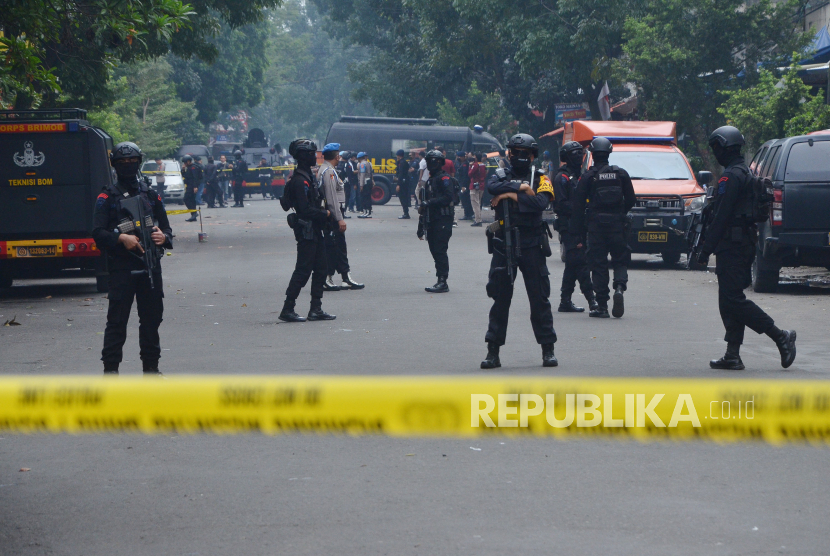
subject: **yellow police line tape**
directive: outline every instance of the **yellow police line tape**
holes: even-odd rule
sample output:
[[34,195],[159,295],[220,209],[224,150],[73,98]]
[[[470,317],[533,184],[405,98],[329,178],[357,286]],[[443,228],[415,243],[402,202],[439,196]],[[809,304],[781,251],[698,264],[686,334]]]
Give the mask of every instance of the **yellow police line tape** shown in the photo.
[[199,212],[199,209],[177,209],[175,210],[167,210],[165,211],[167,215],[173,215]]
[[0,377],[0,431],[21,433],[42,432],[240,433],[255,432],[270,434],[299,432],[470,437],[498,434],[561,437],[575,436],[656,439],[827,443],[830,438],[830,381],[556,378],[513,377],[493,378],[461,377],[271,376],[214,376],[194,375],[166,379],[135,377]]

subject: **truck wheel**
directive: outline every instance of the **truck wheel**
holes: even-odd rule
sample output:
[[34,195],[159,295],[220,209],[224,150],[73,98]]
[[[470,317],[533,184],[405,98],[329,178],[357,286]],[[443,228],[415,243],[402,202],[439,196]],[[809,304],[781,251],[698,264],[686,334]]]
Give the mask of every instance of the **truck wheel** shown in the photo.
[[756,256],[751,269],[753,291],[760,293],[774,293],[777,289],[779,278],[780,264],[777,260],[765,258],[760,250],[756,248]]
[[13,279],[11,275],[5,274],[0,274],[0,289],[11,288],[13,283]]
[[670,266],[676,265],[680,260],[681,252],[677,251],[671,251],[669,252],[662,252],[661,256],[665,265]]
[[391,192],[389,184],[384,180],[382,181],[376,178],[374,187],[372,188],[371,195],[372,205],[384,205],[391,199]]
[[96,276],[96,286],[97,292],[102,293],[108,293],[108,278],[107,274],[102,276]]

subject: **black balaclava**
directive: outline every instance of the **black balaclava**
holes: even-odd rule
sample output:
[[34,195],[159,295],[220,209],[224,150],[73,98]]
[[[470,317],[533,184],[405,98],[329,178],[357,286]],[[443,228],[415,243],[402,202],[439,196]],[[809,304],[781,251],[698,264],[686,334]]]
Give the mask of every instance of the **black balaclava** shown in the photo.
[[530,171],[532,163],[531,157],[532,153],[529,149],[511,149],[509,159],[512,170],[518,176],[526,176]]

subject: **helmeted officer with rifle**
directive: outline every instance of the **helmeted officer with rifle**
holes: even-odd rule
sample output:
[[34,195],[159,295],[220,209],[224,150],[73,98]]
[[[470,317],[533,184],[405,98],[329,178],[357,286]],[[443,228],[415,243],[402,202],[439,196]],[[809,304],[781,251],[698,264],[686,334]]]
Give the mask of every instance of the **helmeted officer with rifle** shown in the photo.
[[488,250],[492,256],[486,292],[494,301],[489,314],[489,326],[485,337],[489,352],[480,367],[484,369],[500,367],[499,349],[505,342],[509,313],[517,270],[521,270],[530,303],[530,318],[536,340],[542,347],[543,367],[553,367],[559,365],[553,351],[556,339],[550,302],[550,282],[546,259],[551,253],[549,241],[550,233],[547,225],[543,220],[543,213],[554,197],[554,190],[547,175],[533,167],[533,161],[538,155],[538,145],[531,135],[520,133],[511,137],[508,143],[510,168],[498,168],[488,182],[487,189],[493,197],[491,204],[495,210],[496,221],[487,228]]
[[243,184],[247,178],[248,170],[248,164],[242,157],[243,154],[241,150],[234,151],[234,160],[231,172],[232,178],[232,189],[234,197],[234,203],[233,208],[240,208],[244,207],[244,189]]
[[699,264],[706,266],[711,253],[716,254],[716,273],[718,277],[719,309],[725,330],[726,352],[722,358],[710,361],[710,367],[717,369],[741,370],[745,368],[739,354],[746,326],[759,334],[765,334],[775,342],[779,350],[782,368],[789,368],[796,356],[796,330],[782,330],[775,326],[773,319],[754,303],[746,298],[744,291],[751,283],[751,267],[756,256],[757,222],[767,219],[769,212],[767,193],[747,166],[740,150],[746,142],[739,130],[731,126],[724,126],[717,129],[710,135],[709,144],[719,164],[725,169],[716,186],[711,220],[703,231],[704,241],[698,259]]
[[190,217],[184,221],[191,222],[198,220],[197,213],[195,212],[197,204],[196,199],[199,187],[203,178],[203,169],[199,163],[195,161],[190,154],[183,156],[182,161],[184,165],[181,170],[182,176],[185,186],[184,202],[186,207],[192,211]]
[[629,226],[628,213],[637,201],[630,177],[624,169],[609,164],[609,158],[613,148],[612,143],[605,137],[595,137],[589,146],[593,159],[592,166],[579,180],[572,204],[573,214],[569,225],[571,232],[581,237],[587,232],[588,250],[586,254],[592,277],[592,282],[597,304],[596,309],[590,311],[589,317],[610,318],[608,311],[608,302],[610,298],[608,263],[609,253],[614,274],[614,302],[612,313],[616,319],[624,315],[624,293],[627,287],[628,277],[627,269],[631,259],[631,250],[627,242],[627,234]]
[[316,162],[317,144],[308,139],[297,139],[289,145],[289,153],[297,162],[297,166],[285,189],[284,195],[280,200],[281,206],[287,211],[293,208],[295,212],[288,215],[288,225],[293,229],[297,245],[297,256],[295,268],[286,291],[286,299],[278,319],[287,322],[305,322],[305,318],[296,313],[295,308],[296,300],[302,289],[311,277],[311,302],[308,321],[332,320],[337,317],[322,310],[322,300],[328,265],[324,237],[324,231],[331,222],[332,212],[326,208],[326,203],[312,169]]
[[586,256],[587,235],[574,233],[569,226],[572,213],[572,201],[582,170],[584,150],[581,144],[571,140],[563,145],[559,153],[559,158],[562,164],[552,181],[555,194],[556,231],[560,234],[565,254],[565,268],[563,272],[561,290],[561,299],[558,312],[584,312],[584,308],[575,306],[571,298],[577,281],[583,294],[588,302],[591,311],[595,311],[597,307]]
[[419,219],[417,235],[420,240],[427,240],[435,265],[437,281],[432,287],[426,287],[425,291],[432,293],[445,293],[450,291],[447,282],[449,271],[448,246],[452,233],[454,213],[454,179],[442,170],[446,160],[443,154],[437,150],[431,150],[426,155],[425,160],[430,177],[425,186],[420,190]]
[[164,248],[172,248],[172,231],[160,196],[138,177],[144,154],[133,142],[122,142],[115,147],[109,158],[118,178],[115,184],[106,188],[97,198],[93,218],[93,238],[107,259],[109,274],[108,292],[109,306],[102,353],[105,374],[117,374],[122,358],[122,349],[126,339],[128,321],[134,297],[138,308],[140,354],[144,373],[159,374],[158,364],[161,352],[158,330],[163,316],[163,287],[160,261]]

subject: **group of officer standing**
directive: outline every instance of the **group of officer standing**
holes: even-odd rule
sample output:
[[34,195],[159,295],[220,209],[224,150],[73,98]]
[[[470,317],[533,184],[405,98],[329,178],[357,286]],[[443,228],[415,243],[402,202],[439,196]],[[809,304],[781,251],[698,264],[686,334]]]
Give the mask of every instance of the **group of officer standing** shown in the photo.
[[[584,152],[581,144],[569,141],[560,150],[561,165],[553,179],[533,166],[539,149],[533,137],[519,133],[509,139],[506,163],[495,172],[486,184],[497,219],[487,228],[488,250],[492,255],[486,293],[493,300],[485,339],[488,351],[480,366],[485,370],[500,367],[499,349],[504,346],[516,274],[521,270],[530,305],[530,318],[536,342],[541,346],[543,367],[557,367],[547,256],[551,256],[550,231],[542,213],[553,203],[566,254],[559,312],[584,312],[571,299],[577,281],[590,307],[590,317],[609,318],[609,254],[613,271],[613,317],[623,317],[631,251],[627,243],[628,215],[636,200],[631,179],[625,170],[609,163],[613,145],[607,138],[595,137],[590,146],[592,165],[583,173]],[[157,374],[160,350],[158,329],[162,320],[163,298],[160,258],[151,266],[143,256],[149,248],[172,248],[172,233],[161,197],[138,178],[144,155],[134,143],[121,143],[112,151],[111,162],[119,180],[99,195],[94,212],[94,238],[109,260],[109,306],[102,358],[105,373],[117,373],[133,298],[137,300],[140,321],[139,336],[144,373]],[[742,292],[750,284],[758,227],[750,217],[753,210],[752,175],[740,153],[745,139],[735,127],[725,126],[714,131],[708,142],[724,171],[713,194],[714,212],[698,262],[707,265],[710,254],[716,253],[720,313],[726,333],[726,355],[709,363],[713,369],[744,369],[739,352],[746,326],[773,339],[779,351],[783,368],[789,368],[796,356],[796,331],[779,329],[771,318]],[[324,289],[336,271],[351,290],[364,287],[350,277],[345,237],[348,195],[337,169],[342,160],[339,143],[323,147],[323,162],[317,169],[317,145],[312,141],[300,138],[291,143],[288,151],[298,164],[281,200],[297,240],[297,259],[279,319],[288,322],[331,320],[337,318],[321,309]],[[444,169],[444,153],[434,149],[424,155],[429,176],[420,197],[417,236],[428,243],[435,265],[437,283],[425,291],[432,293],[448,293],[449,262],[447,252],[453,228],[454,206],[458,204],[458,184]],[[142,244],[122,203],[137,197],[148,219],[140,224],[153,227],[147,244]],[[296,313],[296,299],[311,278],[311,305],[307,318]],[[196,179],[192,160],[185,161],[187,177]],[[196,195],[189,182],[186,195]]]

